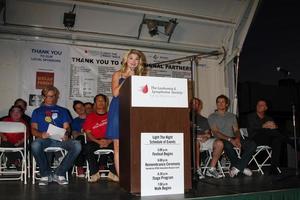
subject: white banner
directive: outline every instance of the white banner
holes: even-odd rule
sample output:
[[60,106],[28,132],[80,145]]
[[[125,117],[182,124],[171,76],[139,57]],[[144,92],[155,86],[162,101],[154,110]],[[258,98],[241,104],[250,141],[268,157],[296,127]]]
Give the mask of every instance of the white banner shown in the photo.
[[30,114],[35,108],[39,106],[42,101],[41,90],[46,86],[52,85],[58,88],[60,92],[60,97],[58,103],[60,105],[65,106],[68,95],[69,74],[68,73],[69,64],[68,60],[69,56],[69,50],[66,46],[47,43],[25,43],[22,49],[23,49],[21,59],[22,67],[21,71],[22,77],[22,96],[28,103],[28,110]]
[[[85,101],[91,101],[96,94],[102,93],[111,98],[111,79],[114,72],[120,69],[121,65],[122,57],[128,50],[122,50],[103,48],[95,48],[85,47],[71,46],[70,55],[71,60],[70,75],[70,98]],[[166,54],[162,53],[144,52],[147,59],[147,63],[149,63],[146,68],[149,76],[167,77],[186,78],[191,78],[191,69],[188,62],[184,63],[168,65],[154,65],[151,63],[155,63],[169,60],[185,56],[185,55]]]
[[171,78],[154,77],[150,77],[132,76],[131,81],[132,81],[131,85],[132,103],[131,101],[132,107],[167,107],[188,108],[188,92],[187,79]]
[[183,137],[183,133],[141,133],[141,195],[144,196],[158,195],[177,194],[184,194],[184,156],[183,154],[184,150]]

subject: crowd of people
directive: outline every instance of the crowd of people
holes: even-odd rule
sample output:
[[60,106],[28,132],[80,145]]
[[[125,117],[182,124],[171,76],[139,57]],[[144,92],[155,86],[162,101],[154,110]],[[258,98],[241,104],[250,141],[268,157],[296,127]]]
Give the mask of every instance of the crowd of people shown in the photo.
[[[289,144],[293,149],[294,147],[293,141],[279,131],[278,126],[272,118],[266,114],[267,108],[267,101],[264,99],[259,99],[257,102],[255,111],[247,115],[247,123],[246,128],[248,135],[242,137],[238,124],[236,116],[232,113],[228,112],[229,98],[224,95],[219,95],[216,99],[216,110],[206,118],[201,115],[201,111],[203,107],[202,101],[198,98],[193,98],[190,103],[192,131],[194,132],[196,137],[195,154],[195,165],[199,179],[205,178],[205,176],[216,178],[222,177],[221,173],[222,169],[217,170],[216,166],[221,156],[230,162],[229,176],[234,177],[240,174],[248,176],[252,176],[252,171],[248,167],[253,155],[256,151],[258,146],[265,145],[272,148],[271,165],[269,172],[272,175],[277,175],[281,173],[280,166],[280,157],[283,145],[284,144]],[[203,149],[208,150],[212,152],[212,158],[207,170],[201,170],[201,161],[200,156]]]
[[[93,103],[88,102],[84,103],[78,100],[73,101],[73,109],[77,115],[73,120],[68,109],[57,105],[60,90],[53,86],[44,87],[41,92],[44,102],[34,110],[31,117],[25,114],[27,103],[22,99],[17,99],[9,110],[9,115],[0,119],[4,121],[23,122],[28,128],[27,137],[30,142],[30,151],[38,165],[40,174],[39,185],[47,185],[51,182],[55,182],[61,185],[69,184],[66,173],[75,166],[77,170],[77,177],[85,177],[87,162],[90,175],[89,182],[98,182],[101,178],[98,170],[104,167],[108,159],[114,164],[109,166],[108,178],[115,182],[119,182],[119,137],[120,133],[119,126],[119,93],[125,79],[133,75],[143,75],[146,59],[143,53],[137,50],[131,50],[123,56],[121,69],[112,74],[112,97],[110,105],[108,97],[103,94],[95,95]],[[276,169],[279,165],[280,146],[282,142],[287,141],[278,130],[277,126],[272,118],[266,115],[267,105],[266,100],[258,100],[255,112],[250,114],[248,118],[248,124],[249,138],[241,138],[236,116],[232,113],[228,112],[229,100],[225,95],[221,95],[216,98],[216,111],[206,118],[201,115],[203,103],[199,98],[193,98],[191,102],[191,127],[197,132],[196,149],[196,168],[200,179],[206,176],[217,178],[222,177],[217,168],[217,164],[221,156],[226,155],[231,164],[229,172],[230,178],[242,174],[250,177],[253,173],[247,166],[258,145],[266,144],[273,148],[271,173],[276,173]],[[17,147],[25,143],[23,134],[10,134],[0,133],[2,147]],[[51,168],[51,160],[44,150],[49,147],[59,147],[67,151],[56,170]],[[201,169],[201,149],[212,149],[212,158],[205,175]],[[17,153],[7,153],[7,166],[14,164],[19,169],[21,160]],[[49,125],[64,129],[66,133],[58,140],[52,138],[49,129]],[[94,152],[100,149],[111,149],[115,152],[99,160]]]

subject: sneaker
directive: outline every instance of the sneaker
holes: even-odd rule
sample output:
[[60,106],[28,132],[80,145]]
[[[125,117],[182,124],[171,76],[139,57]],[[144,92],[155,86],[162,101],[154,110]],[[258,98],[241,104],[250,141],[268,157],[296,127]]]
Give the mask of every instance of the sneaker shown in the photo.
[[248,176],[252,176],[253,173],[252,172],[249,168],[244,168],[243,173],[244,175]]
[[233,177],[237,176],[240,171],[240,170],[234,167],[233,166],[229,172],[230,177],[233,178]]
[[80,178],[85,178],[85,171],[83,167],[77,167],[77,175],[76,176]]
[[222,177],[222,175],[217,172],[216,168],[212,167],[211,167],[207,170],[206,171],[206,176],[216,178],[217,179]]
[[40,186],[48,185],[49,182],[52,182],[52,177],[50,174],[49,176],[45,176],[40,178],[39,183]]
[[53,177],[53,181],[58,183],[60,185],[65,185],[69,184],[68,180],[63,176],[54,175]]
[[93,174],[88,181],[88,182],[95,183],[93,182],[98,182],[100,179],[101,178],[99,173],[98,172],[94,174]]
[[197,170],[197,173],[199,177],[199,179],[204,179],[205,177],[203,174],[201,169],[199,167]]
[[119,182],[119,177],[111,172],[109,172],[107,177],[110,181],[111,180],[115,182]]

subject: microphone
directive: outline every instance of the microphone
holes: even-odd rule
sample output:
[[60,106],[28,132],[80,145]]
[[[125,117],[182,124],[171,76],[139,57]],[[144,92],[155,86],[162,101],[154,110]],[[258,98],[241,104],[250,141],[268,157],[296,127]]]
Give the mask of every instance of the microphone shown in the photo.
[[291,74],[291,72],[287,70],[280,67],[276,67],[276,71],[279,72],[283,73],[285,76],[290,76]]

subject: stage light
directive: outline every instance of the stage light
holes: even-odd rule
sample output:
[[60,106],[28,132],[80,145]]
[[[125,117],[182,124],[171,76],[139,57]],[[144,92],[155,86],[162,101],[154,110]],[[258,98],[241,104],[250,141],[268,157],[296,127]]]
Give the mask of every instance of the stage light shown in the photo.
[[[155,19],[146,19],[146,15],[144,14],[142,21],[139,27],[138,34],[137,38],[139,39],[140,37],[143,25],[146,24],[148,28],[148,31],[151,37],[152,37],[159,34],[160,33],[165,35],[168,36],[168,42],[170,42],[170,39],[172,35],[177,24],[178,24],[177,19],[171,19],[168,21],[159,20]],[[160,31],[161,30],[157,27],[164,27],[164,32]]]
[[63,23],[66,28],[70,28],[74,27],[76,14],[74,13],[64,13],[64,16]]
[[176,19],[173,19],[169,20],[169,21],[165,26],[165,35],[169,36],[172,35],[173,32],[175,28],[178,23],[177,24]]
[[153,35],[158,35],[158,26],[157,21],[153,20],[146,20],[146,23],[149,31],[148,31],[151,37],[155,36]]
[[69,29],[70,28],[74,27],[76,14],[74,12],[76,5],[74,5],[72,11],[65,13],[64,14],[63,23],[65,27]]

